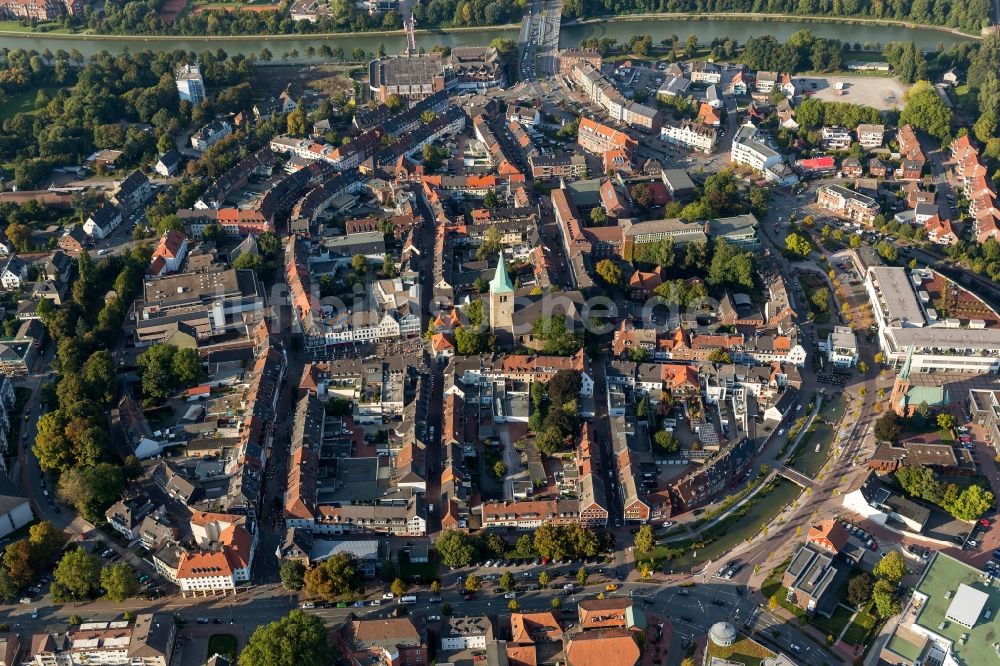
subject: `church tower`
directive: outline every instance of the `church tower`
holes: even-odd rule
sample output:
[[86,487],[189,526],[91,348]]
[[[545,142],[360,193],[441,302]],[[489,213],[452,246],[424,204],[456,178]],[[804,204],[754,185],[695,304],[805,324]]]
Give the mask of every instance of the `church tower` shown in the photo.
[[509,347],[513,345],[514,288],[507,271],[502,250],[499,255],[496,272],[489,285],[489,320],[492,331],[497,338],[498,347]]
[[910,377],[913,352],[913,347],[909,345],[904,362],[894,382],[889,404],[891,409],[899,415],[905,417],[910,416],[914,406],[907,404],[907,396],[911,387]]

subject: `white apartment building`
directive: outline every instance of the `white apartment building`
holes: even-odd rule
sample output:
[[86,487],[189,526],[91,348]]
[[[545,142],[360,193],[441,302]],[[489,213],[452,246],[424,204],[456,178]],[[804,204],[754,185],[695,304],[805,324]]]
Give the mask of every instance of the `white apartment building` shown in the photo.
[[337,151],[335,147],[322,141],[307,138],[303,139],[282,135],[271,138],[270,147],[273,152],[278,153],[290,154],[304,159],[315,160],[324,160],[332,164],[336,162],[335,156]]
[[228,121],[215,119],[191,135],[191,144],[193,148],[199,151],[205,151],[213,145],[232,133],[232,127]]
[[168,666],[172,659],[177,631],[177,626],[170,613],[148,613],[138,615],[133,623],[128,621],[94,622],[72,625],[63,633],[37,633],[30,637],[22,663],[43,666]]
[[104,203],[89,215],[83,226],[83,231],[93,238],[100,240],[105,238],[115,231],[122,222],[123,217],[120,209],[112,203]]
[[836,368],[843,369],[852,367],[858,362],[858,349],[857,340],[851,328],[847,327],[837,326],[828,335],[826,343],[828,361]]
[[869,149],[881,147],[884,142],[884,135],[885,129],[884,125],[878,124],[861,124],[856,128],[856,132],[858,141],[863,148]]
[[493,641],[493,633],[492,624],[487,616],[469,616],[467,617],[451,617],[447,619],[448,626],[441,632],[441,651],[455,651],[471,649],[485,649],[488,643]]
[[852,138],[850,133],[845,127],[823,127],[822,132],[822,140],[824,147],[830,150],[844,150],[850,147],[852,142]]
[[731,157],[733,164],[746,165],[762,173],[766,168],[780,164],[782,155],[766,143],[765,138],[753,124],[748,123],[739,128],[733,140]]
[[691,64],[688,77],[692,82],[708,84],[720,84],[722,76],[720,66],[706,61],[697,61]]
[[678,123],[668,123],[661,128],[660,135],[661,140],[705,153],[710,154],[716,145],[717,135],[716,129],[706,124],[692,121],[682,121]]
[[179,96],[182,101],[187,101],[196,106],[202,102],[206,98],[204,83],[199,67],[196,65],[183,65],[175,72],[175,80]]

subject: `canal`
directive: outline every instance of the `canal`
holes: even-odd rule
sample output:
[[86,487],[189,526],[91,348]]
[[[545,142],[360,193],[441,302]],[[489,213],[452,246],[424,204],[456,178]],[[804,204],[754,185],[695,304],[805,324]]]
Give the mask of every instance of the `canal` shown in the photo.
[[[920,48],[932,50],[942,43],[946,47],[967,39],[955,34],[924,28],[815,22],[796,20],[751,21],[731,19],[699,19],[687,20],[661,18],[638,21],[626,20],[564,25],[561,31],[560,47],[565,48],[575,46],[583,39],[591,37],[611,37],[623,42],[635,34],[650,34],[655,44],[675,33],[682,41],[693,34],[703,43],[727,36],[742,44],[752,36],[771,35],[784,42],[796,30],[809,29],[817,36],[862,43],[869,42],[913,41]],[[388,54],[401,52],[405,46],[405,38],[402,32],[387,34],[352,33],[328,37],[252,38],[154,38],[134,37],[118,39],[97,36],[26,34],[0,34],[0,46],[38,50],[77,49],[86,57],[104,50],[114,53],[124,50],[175,50],[200,51],[222,49],[229,54],[259,53],[265,47],[274,54],[274,62],[282,62],[283,53],[297,50],[303,63],[306,46],[317,48],[324,44],[343,48],[347,54],[358,47],[370,53],[383,46]],[[484,44],[497,37],[517,39],[517,29],[483,28],[469,31],[417,32],[417,46],[428,49],[439,44],[450,47]]]

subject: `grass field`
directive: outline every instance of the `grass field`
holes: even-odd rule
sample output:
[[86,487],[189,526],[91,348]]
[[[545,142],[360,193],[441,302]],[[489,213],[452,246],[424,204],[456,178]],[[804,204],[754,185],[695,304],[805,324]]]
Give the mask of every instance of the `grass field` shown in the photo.
[[781,583],[784,573],[791,561],[790,557],[770,572],[761,586],[761,591],[769,600],[773,599],[783,608],[791,613],[795,616],[801,618],[805,617],[805,611],[786,600],[787,590]]
[[[666,568],[677,571],[684,570],[704,564],[725,553],[741,542],[751,537],[759,531],[762,525],[769,523],[785,506],[800,496],[801,489],[789,481],[781,479],[769,490],[763,490],[745,507],[745,511],[739,511],[709,530],[711,539],[708,543],[692,541],[674,545],[684,547],[686,552],[667,561]],[[668,549],[660,545],[654,552],[654,557],[658,562],[665,558]]]
[[[30,113],[34,112],[34,105],[37,94],[37,89],[23,92],[11,94],[3,105],[0,105],[0,122],[12,117],[18,113]],[[46,86],[42,88],[51,96],[59,89],[57,86]]]
[[22,25],[18,20],[5,20],[0,22],[0,32],[32,33],[49,34],[69,34],[73,32],[71,29],[61,27],[56,23],[40,23],[34,27],[30,25]]
[[819,615],[814,615],[809,622],[835,640],[849,623],[854,612],[842,606],[838,606],[830,619]]
[[[802,272],[799,276],[799,280],[802,286],[804,293],[812,295],[817,289],[824,288],[829,290],[829,286],[822,277],[814,273],[806,272]],[[828,299],[828,310],[824,311],[817,307],[810,297],[808,304],[814,316],[814,324],[821,325],[830,321],[831,311],[834,306],[831,299]]]
[[754,641],[744,638],[727,647],[718,646],[709,640],[707,647],[707,653],[710,658],[715,658],[743,664],[747,666],[757,666],[767,659],[775,656],[774,653]]
[[843,639],[847,643],[853,645],[863,644],[876,626],[878,621],[876,617],[870,612],[873,608],[869,607],[861,610],[847,629]]

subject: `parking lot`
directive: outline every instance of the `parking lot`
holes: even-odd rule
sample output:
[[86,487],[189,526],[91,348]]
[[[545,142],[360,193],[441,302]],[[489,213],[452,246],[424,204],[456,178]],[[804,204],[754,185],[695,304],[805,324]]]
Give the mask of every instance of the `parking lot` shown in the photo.
[[[870,106],[880,110],[887,110],[902,108],[905,94],[909,87],[900,82],[897,77],[848,76],[796,77],[795,81],[800,94],[805,93],[820,100],[829,101],[846,102]],[[835,87],[838,83],[843,85],[842,93]]]

